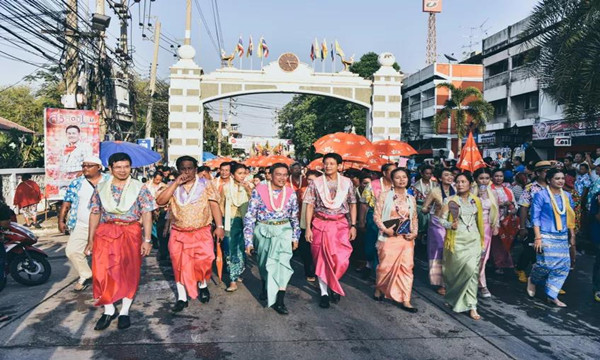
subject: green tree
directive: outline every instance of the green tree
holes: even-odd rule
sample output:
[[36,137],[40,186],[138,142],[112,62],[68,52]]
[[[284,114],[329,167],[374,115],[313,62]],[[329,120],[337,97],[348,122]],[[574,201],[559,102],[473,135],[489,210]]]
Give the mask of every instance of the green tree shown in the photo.
[[462,139],[467,136],[470,131],[477,129],[481,132],[485,130],[486,122],[493,116],[494,112],[493,106],[484,100],[481,91],[475,87],[459,88],[448,82],[436,85],[439,88],[447,88],[451,93],[451,98],[446,101],[443,108],[435,115],[433,126],[435,132],[438,133],[439,129],[441,123],[449,119],[455,123],[458,141],[458,153],[460,154],[462,147]]
[[527,66],[536,75],[545,91],[559,104],[563,104],[566,117],[570,120],[579,120],[592,121],[597,120],[600,114],[600,1],[594,0],[541,0],[535,7],[523,37],[531,38],[530,43],[540,47],[539,55]]
[[[207,111],[204,111],[204,148],[203,146],[204,151],[209,152],[215,155],[219,154],[218,153],[218,122],[214,121]],[[226,137],[223,137],[221,144],[221,156],[228,156],[233,154],[233,149],[231,144],[229,144]]]
[[[153,99],[151,137],[161,137],[166,138],[168,133],[168,118],[169,114],[168,107],[168,100],[169,96],[168,91],[169,85],[163,80],[157,79],[156,86],[156,90]],[[150,98],[149,80],[145,79],[134,78],[133,91],[132,96],[134,100],[135,132],[135,138],[145,138],[145,124]]]
[[[282,108],[278,115],[279,131],[279,137],[292,140],[294,145],[296,158],[309,160],[314,158],[314,150],[312,144],[319,138],[327,134],[344,131],[348,126],[352,126],[357,134],[365,135],[367,110],[365,107],[339,99],[329,97],[312,95],[296,95],[292,100]],[[378,55],[372,51],[365,54],[355,63],[350,67],[350,71],[366,78],[371,78],[379,68]],[[395,63],[393,67],[399,71],[399,66]]]

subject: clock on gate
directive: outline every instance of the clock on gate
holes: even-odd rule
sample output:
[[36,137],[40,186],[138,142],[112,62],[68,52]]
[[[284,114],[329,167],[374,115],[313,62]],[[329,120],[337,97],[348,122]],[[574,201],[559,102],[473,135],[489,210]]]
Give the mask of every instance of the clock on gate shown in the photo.
[[288,72],[293,72],[297,68],[299,64],[299,60],[297,56],[295,54],[291,53],[284,53],[279,57],[278,62],[279,65],[282,70]]

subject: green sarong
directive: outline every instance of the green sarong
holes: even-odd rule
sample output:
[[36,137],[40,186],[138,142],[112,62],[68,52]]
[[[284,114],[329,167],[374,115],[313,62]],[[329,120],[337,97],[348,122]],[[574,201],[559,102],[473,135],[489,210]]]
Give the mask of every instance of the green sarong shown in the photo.
[[238,280],[245,268],[245,243],[243,233],[243,219],[240,217],[235,217],[231,219],[231,224],[230,231],[226,232],[226,236],[225,240],[227,243],[225,254],[226,260],[227,270],[230,282],[234,282]]
[[289,222],[279,225],[274,225],[258,222],[255,228],[254,233],[255,247],[257,252],[258,264],[261,278],[266,284],[268,300],[268,307],[272,306],[276,301],[276,295],[280,288],[286,288],[289,281],[293,273],[290,263],[292,256],[292,243],[293,231]]
[[443,258],[443,278],[446,289],[445,301],[452,306],[454,312],[463,312],[469,310],[476,309],[479,274],[479,264],[482,250],[481,243],[481,238],[477,229],[468,231],[460,221],[459,227],[456,233],[454,253],[444,247]]

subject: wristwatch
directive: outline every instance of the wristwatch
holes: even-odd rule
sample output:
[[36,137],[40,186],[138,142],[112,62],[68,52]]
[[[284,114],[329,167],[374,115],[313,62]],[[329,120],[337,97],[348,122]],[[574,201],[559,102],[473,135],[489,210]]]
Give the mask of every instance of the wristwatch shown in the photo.
[[147,243],[152,243],[152,239],[151,238],[149,239],[145,239],[144,242]]
[[224,226],[222,225],[218,225],[217,228],[224,229]]

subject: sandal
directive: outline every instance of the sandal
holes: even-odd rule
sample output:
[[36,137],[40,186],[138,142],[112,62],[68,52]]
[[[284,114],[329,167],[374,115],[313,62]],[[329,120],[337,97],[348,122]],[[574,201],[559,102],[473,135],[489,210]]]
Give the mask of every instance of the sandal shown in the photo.
[[314,282],[316,281],[316,277],[312,276],[308,276],[310,277],[306,277],[306,280],[309,282]]
[[548,303],[554,304],[556,306],[560,308],[566,308],[567,306],[566,304],[561,301],[557,298],[555,299],[551,299],[549,298],[547,299]]
[[472,319],[477,321],[481,319],[481,316],[477,313],[478,312],[474,309],[470,311],[469,315]]
[[445,287],[440,287],[437,289],[437,293],[442,296],[445,296],[446,295],[446,291]]
[[9,321],[12,317],[4,314],[0,314],[0,323],[3,322]]
[[228,292],[234,292],[239,289],[238,288],[238,287],[236,282],[232,282],[228,288],[225,290]]

